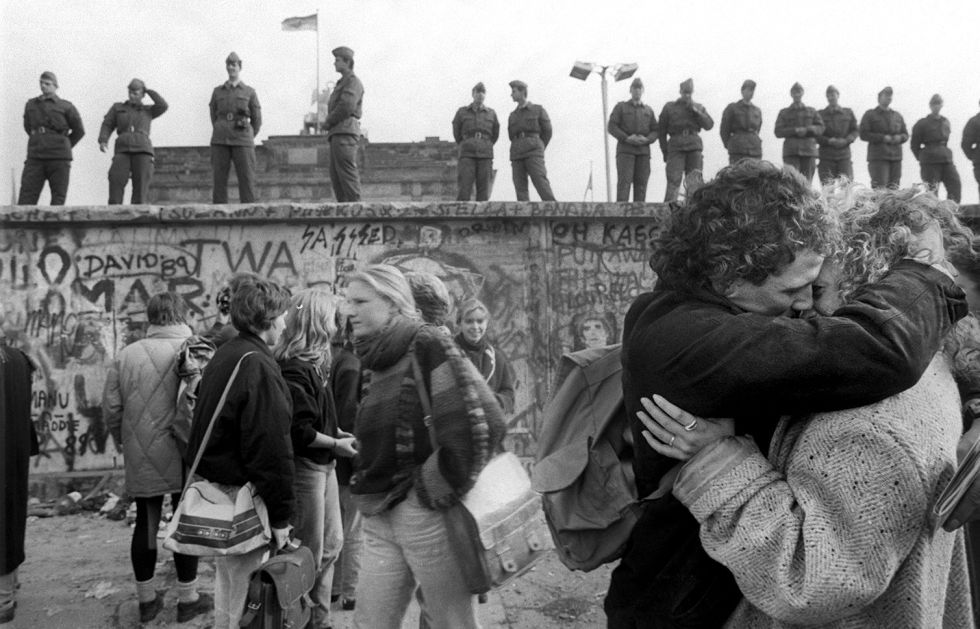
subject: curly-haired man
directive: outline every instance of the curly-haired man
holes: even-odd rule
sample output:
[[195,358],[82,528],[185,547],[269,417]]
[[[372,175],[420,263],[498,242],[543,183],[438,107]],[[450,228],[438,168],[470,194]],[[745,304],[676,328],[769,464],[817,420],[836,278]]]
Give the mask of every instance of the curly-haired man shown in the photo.
[[[813,286],[825,257],[838,250],[839,231],[835,215],[797,172],[760,161],[744,160],[723,169],[669,217],[656,243],[651,265],[661,279],[653,291],[637,297],[624,322],[623,387],[628,416],[635,419],[641,397],[657,394],[702,417],[735,416],[737,433],[751,434],[764,449],[780,416],[856,407],[880,400],[913,386],[938,350],[946,331],[967,312],[963,293],[940,267],[944,257],[940,239],[916,258],[897,262],[886,276],[860,291],[831,317],[797,317],[813,306]],[[648,502],[612,579],[605,605],[610,627],[721,627],[741,597],[730,572],[710,560],[699,543],[697,522],[669,492],[675,462],[652,451],[641,435],[643,424],[633,420],[636,480],[641,497],[666,484],[667,496]],[[705,430],[694,422],[688,430]]]

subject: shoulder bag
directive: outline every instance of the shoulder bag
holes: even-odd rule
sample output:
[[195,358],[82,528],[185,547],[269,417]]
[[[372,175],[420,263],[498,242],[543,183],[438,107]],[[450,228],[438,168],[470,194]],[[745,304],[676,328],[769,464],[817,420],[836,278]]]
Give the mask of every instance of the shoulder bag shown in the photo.
[[163,546],[171,551],[192,556],[220,556],[244,554],[267,545],[272,540],[267,510],[254,485],[250,481],[241,487],[220,484],[205,480],[192,482],[216,421],[222,410],[231,387],[245,358],[253,352],[248,352],[238,360],[212,416],[187,478],[181,499],[166,530]]

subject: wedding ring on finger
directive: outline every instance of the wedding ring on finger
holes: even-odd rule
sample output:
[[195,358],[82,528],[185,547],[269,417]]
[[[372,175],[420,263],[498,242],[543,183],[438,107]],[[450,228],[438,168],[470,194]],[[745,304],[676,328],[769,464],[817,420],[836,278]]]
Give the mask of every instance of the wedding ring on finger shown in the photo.
[[697,427],[698,421],[697,419],[694,419],[690,424],[683,426],[683,429],[688,432],[693,431]]
[[676,439],[676,435],[672,435],[670,440],[668,444],[668,447],[673,447],[674,442]]

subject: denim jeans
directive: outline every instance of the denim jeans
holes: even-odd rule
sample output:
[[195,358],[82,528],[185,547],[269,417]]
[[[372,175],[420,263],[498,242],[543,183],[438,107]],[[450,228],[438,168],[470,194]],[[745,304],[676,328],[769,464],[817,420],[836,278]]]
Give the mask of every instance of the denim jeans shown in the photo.
[[339,486],[340,504],[343,527],[343,547],[339,558],[335,566],[335,572],[332,587],[332,594],[346,599],[355,599],[360,570],[363,541],[362,524],[363,518],[355,503],[350,492],[350,486]]
[[323,466],[301,457],[295,459],[294,487],[297,505],[295,510],[293,536],[310,548],[317,562],[317,574],[314,587],[310,594],[314,603],[312,627],[329,627],[330,599],[334,565],[343,545],[343,532],[334,462]]
[[416,585],[421,588],[425,614],[432,629],[479,629],[476,617],[476,598],[467,590],[458,564],[449,543],[442,513],[425,508],[419,501],[415,492],[411,490],[405,500],[389,510],[375,516],[365,516],[363,521],[364,543],[360,580],[358,585],[354,627],[358,629],[399,629]]
[[215,562],[214,629],[238,629],[247,596],[250,575],[269,557],[266,546],[242,555],[216,557]]

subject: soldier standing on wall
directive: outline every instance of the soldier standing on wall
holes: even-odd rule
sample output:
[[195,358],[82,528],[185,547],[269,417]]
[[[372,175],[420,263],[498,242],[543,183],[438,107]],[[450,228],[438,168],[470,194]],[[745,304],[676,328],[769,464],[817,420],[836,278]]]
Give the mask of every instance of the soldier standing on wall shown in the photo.
[[729,164],[733,164],[741,159],[747,158],[762,159],[762,147],[759,133],[762,123],[762,116],[760,108],[751,103],[757,83],[750,79],[743,81],[741,89],[742,100],[728,104],[723,112],[720,128],[720,132],[723,143],[729,154]]
[[644,86],[641,78],[635,78],[630,85],[630,100],[620,102],[615,106],[608,122],[608,132],[618,140],[616,153],[617,179],[617,202],[629,202],[630,187],[633,186],[633,201],[640,203],[645,202],[646,198],[647,183],[650,175],[650,145],[658,139],[657,120],[653,109],[642,101]]
[[815,171],[818,149],[816,139],[824,132],[824,125],[819,113],[813,108],[805,105],[802,101],[804,90],[800,83],[795,82],[790,89],[792,101],[790,106],[782,109],[778,114],[775,126],[775,134],[777,138],[784,138],[783,151],[783,163],[794,168],[803,175],[807,181],[811,182]]
[[[148,192],[153,172],[153,148],[149,137],[151,121],[166,112],[168,104],[156,91],[146,88],[142,80],[134,78],[128,86],[128,101],[113,104],[104,118],[99,134],[99,147],[102,152],[107,152],[109,138],[114,130],[118,133],[115,145],[115,152],[109,172],[109,204],[121,204],[127,182],[131,174],[133,180],[131,203],[138,204],[148,200]],[[146,94],[154,103],[146,106],[142,101]]]
[[886,187],[899,187],[901,179],[902,144],[910,138],[902,115],[890,107],[894,90],[889,86],[881,90],[878,95],[878,106],[865,112],[859,127],[861,139],[868,142],[867,156],[870,179],[873,188]]
[[961,147],[965,155],[970,159],[973,164],[973,171],[976,182],[980,185],[980,112],[978,114],[970,118],[964,128],[962,136]]
[[700,129],[709,130],[713,127],[713,120],[702,105],[693,101],[693,80],[689,78],[680,84],[680,98],[664,105],[659,120],[659,139],[666,166],[667,185],[664,202],[676,201],[683,178],[703,169],[703,144],[699,134]]
[[828,106],[819,112],[824,125],[824,131],[818,137],[819,153],[818,173],[821,182],[827,182],[841,176],[853,180],[853,168],[850,145],[858,138],[857,122],[853,111],[838,104],[839,92],[835,86],[829,85],[826,90]]
[[452,122],[454,139],[459,146],[459,154],[457,170],[458,193],[457,200],[469,201],[475,181],[477,201],[485,201],[489,199],[492,175],[493,147],[499,137],[500,125],[495,111],[484,105],[486,89],[483,83],[479,81],[472,90],[473,102],[469,105],[458,109]]
[[937,191],[940,182],[945,186],[948,199],[959,203],[961,196],[961,181],[953,160],[952,152],[947,145],[951,132],[949,120],[940,114],[943,104],[943,98],[938,94],[934,94],[929,102],[931,113],[914,124],[911,137],[911,150],[920,164],[921,180]]
[[529,176],[542,201],[555,201],[547,174],[544,157],[544,152],[552,136],[552,128],[550,119],[544,108],[527,100],[527,84],[519,79],[509,82],[512,98],[518,105],[509,115],[508,131],[511,142],[510,153],[513,180],[518,201],[529,201],[528,178]]
[[231,52],[225,62],[229,80],[214,88],[209,106],[213,130],[211,141],[211,157],[213,172],[213,204],[228,203],[227,184],[230,166],[234,161],[239,191],[239,203],[249,203],[255,201],[255,181],[256,161],[253,137],[258,134],[261,124],[261,108],[255,90],[240,80],[242,61],[235,52]]
[[79,113],[71,102],[61,99],[57,94],[58,82],[54,72],[46,71],[39,76],[41,95],[27,101],[24,113],[24,128],[29,137],[27,156],[22,174],[18,205],[36,205],[46,180],[51,190],[51,206],[65,205],[72,158],[72,148],[84,137],[84,128]]
[[333,49],[335,70],[342,75],[330,96],[326,124],[330,149],[330,177],[336,201],[341,202],[353,202],[360,201],[361,195],[357,156],[360,134],[360,122],[364,89],[358,77],[354,75],[354,50],[345,46]]

